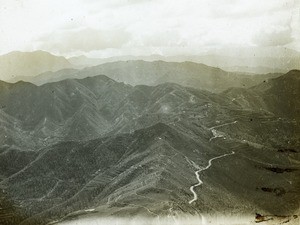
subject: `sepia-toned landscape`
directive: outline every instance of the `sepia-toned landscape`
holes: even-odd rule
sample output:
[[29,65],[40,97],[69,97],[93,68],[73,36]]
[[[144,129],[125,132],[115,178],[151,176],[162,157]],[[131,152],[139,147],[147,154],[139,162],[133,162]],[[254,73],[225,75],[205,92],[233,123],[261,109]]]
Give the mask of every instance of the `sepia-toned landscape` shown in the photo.
[[144,0],[82,1],[39,1],[34,0],[0,1],[0,166],[0,225],[42,225],[46,224],[69,225],[169,225],[248,225],[252,224],[273,225],[298,225],[300,221],[300,1],[294,1],[234,1],[192,1]]

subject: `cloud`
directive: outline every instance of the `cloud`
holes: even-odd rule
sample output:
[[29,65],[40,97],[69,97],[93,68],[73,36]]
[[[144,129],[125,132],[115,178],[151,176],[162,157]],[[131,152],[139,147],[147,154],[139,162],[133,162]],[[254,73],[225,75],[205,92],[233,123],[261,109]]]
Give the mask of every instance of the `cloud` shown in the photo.
[[288,11],[292,10],[295,6],[295,0],[274,0],[261,2],[261,0],[218,0],[216,1],[212,0],[209,4],[210,13],[212,17],[229,18],[237,19],[240,18],[250,18],[273,14],[279,12]]
[[293,41],[292,34],[292,29],[289,27],[268,27],[270,28],[261,29],[253,38],[253,43],[257,45],[258,46],[282,46],[290,43]]
[[128,52],[138,52],[145,55],[150,51],[164,52],[165,50],[177,54],[193,51],[201,51],[207,48],[220,48],[232,45],[247,47],[255,45],[260,46],[273,46],[284,45],[293,41],[291,47],[300,49],[299,29],[300,25],[299,6],[295,5],[300,0],[250,0],[204,0],[198,1],[190,0],[65,0],[40,1],[36,0],[19,0],[14,4],[10,1],[1,0],[4,4],[0,4],[0,53],[16,50],[35,50],[40,49],[60,54],[69,55],[96,52],[106,52],[108,58],[111,52],[117,52],[121,54]]
[[77,51],[85,52],[89,52],[95,50],[101,50],[109,48],[120,48],[124,45],[129,41],[130,37],[129,33],[123,30],[99,30],[88,28],[83,29],[75,30],[66,30],[52,33],[44,36],[37,41],[39,48],[43,49],[57,52],[62,53],[67,53]]

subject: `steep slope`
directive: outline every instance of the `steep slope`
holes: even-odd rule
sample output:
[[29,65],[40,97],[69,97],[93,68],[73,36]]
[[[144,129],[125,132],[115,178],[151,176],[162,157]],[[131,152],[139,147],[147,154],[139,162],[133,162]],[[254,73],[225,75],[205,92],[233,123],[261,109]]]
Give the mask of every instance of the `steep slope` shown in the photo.
[[[20,136],[6,131],[6,136],[14,141],[10,143],[25,148],[37,148],[58,142],[62,140],[86,140],[95,138],[110,133],[124,133],[133,131],[147,126],[151,126],[162,120],[172,121],[177,120],[184,114],[185,108],[193,107],[189,113],[195,116],[199,114],[196,110],[201,110],[201,115],[204,114],[209,102],[216,102],[213,106],[213,111],[219,111],[219,102],[227,102],[208,92],[184,87],[174,84],[164,84],[153,87],[141,86],[132,87],[123,83],[119,83],[112,80],[105,76],[96,76],[91,78],[66,80],[55,83],[51,83],[39,86],[24,82],[20,82],[13,84],[2,82],[2,87],[0,90],[0,104],[3,108],[3,112],[16,121],[15,124],[24,135],[24,139],[27,144],[20,144],[16,138]],[[26,140],[30,140],[36,143],[36,146],[28,144],[32,142]],[[4,138],[2,144],[5,144]]]
[[[1,82],[0,95],[0,103],[4,115],[11,118],[12,122],[5,121],[14,124],[15,132],[6,132],[7,139],[3,139],[1,144],[5,144],[8,138],[14,139],[18,138],[17,132],[29,136],[24,142],[28,139],[35,141],[36,145],[30,146],[33,148],[44,146],[61,140],[72,139],[91,139],[97,137],[107,131],[113,122],[110,116],[118,105],[126,96],[131,91],[132,87],[124,84],[118,83],[104,76],[99,76],[92,79],[88,78],[84,80],[67,80],[38,87],[30,83],[20,82],[12,84]],[[26,148],[30,144],[29,140],[25,145],[19,145],[16,139],[9,144],[14,144]],[[9,127],[7,124],[7,131]]]
[[[12,206],[8,210],[11,214],[10,220],[24,221],[20,224],[41,224],[58,219],[92,215],[101,216],[125,216],[141,215],[155,217],[162,215],[169,216],[178,213],[191,214],[214,213],[249,214],[253,216],[257,213],[272,215],[293,215],[299,206],[299,136],[298,119],[293,117],[295,108],[290,107],[291,113],[284,117],[271,107],[275,103],[277,108],[289,98],[291,105],[297,105],[298,70],[248,89],[231,89],[220,94],[216,94],[167,82],[156,86],[132,86],[117,82],[105,76],[99,76],[61,81],[38,86],[24,82],[13,84],[0,82],[0,103],[1,107],[0,121],[5,133],[10,136],[11,142],[6,142],[3,136],[0,151],[0,161],[6,161],[0,165],[1,180],[0,186],[3,191],[3,202],[9,201]],[[23,143],[32,143],[26,147]]]
[[48,71],[57,71],[66,68],[70,68],[73,66],[63,57],[59,56],[55,56],[47,52],[41,51],[37,51],[33,52],[11,52],[5,55],[0,56],[0,80],[10,80],[16,77],[36,76],[41,73]]
[[271,112],[281,117],[286,117],[294,119],[299,120],[300,110],[299,112],[300,98],[300,70],[292,70],[284,75],[277,78],[271,79],[267,82],[263,82],[262,84],[252,87],[248,89],[239,89],[233,88],[229,90],[225,91],[225,93],[228,97],[232,98],[232,101],[237,104],[248,109],[257,110],[263,110]]
[[258,91],[263,92],[263,99],[267,104],[268,109],[273,112],[283,117],[288,117],[298,119],[300,119],[300,107],[299,109],[300,101],[300,70],[293,70],[280,77],[270,80],[269,84],[263,84],[253,89]]
[[[37,158],[22,170],[1,182],[2,189],[14,200],[19,202],[22,207],[23,216],[28,218],[21,224],[31,224],[48,221],[55,220],[73,212],[69,217],[88,213],[87,209],[94,209],[93,214],[97,213],[100,216],[119,215],[117,216],[140,215],[150,216],[167,215],[174,212],[185,213],[208,213],[212,212],[249,213],[253,214],[257,212],[276,214],[280,213],[289,214],[298,207],[297,178],[299,171],[295,164],[291,163],[286,155],[271,149],[254,147],[230,137],[218,139],[213,142],[197,126],[189,126],[193,134],[187,134],[176,127],[160,123],[153,126],[127,134],[99,139],[86,142],[65,142],[43,149]],[[193,195],[189,188],[197,182],[195,171],[208,165],[209,160],[223,155],[227,156],[214,161],[210,169],[200,174],[204,184],[195,190],[197,195],[197,202],[189,203]],[[279,172],[280,168],[290,168],[285,172]],[[287,186],[287,180],[292,183]],[[198,130],[200,134],[194,135]]]
[[[248,89],[230,89],[219,95],[204,91],[183,87],[179,85],[170,83],[159,85],[154,87],[140,86],[133,87],[125,84],[116,82],[106,76],[98,76],[87,78],[81,80],[73,79],[37,86],[23,82],[12,84],[1,82],[0,99],[1,113],[5,134],[2,138],[2,145],[8,143],[20,146],[20,140],[24,140],[23,147],[30,145],[44,146],[64,140],[84,140],[96,138],[100,135],[130,132],[147,126],[151,126],[160,121],[175,122],[191,118],[202,119],[204,124],[209,124],[211,120],[220,121],[231,121],[231,115],[242,117],[245,113],[268,118],[280,117],[277,122],[281,124],[287,121],[280,118],[297,119],[299,100],[299,87],[298,71],[292,71],[285,75]],[[293,124],[297,121],[289,121]]]

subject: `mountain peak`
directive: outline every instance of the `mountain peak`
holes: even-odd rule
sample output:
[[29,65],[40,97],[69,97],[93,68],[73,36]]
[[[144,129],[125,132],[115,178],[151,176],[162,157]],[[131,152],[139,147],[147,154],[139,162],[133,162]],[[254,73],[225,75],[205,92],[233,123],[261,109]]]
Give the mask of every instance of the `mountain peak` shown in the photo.
[[44,51],[39,50],[32,52],[22,52],[16,51],[0,56],[0,79],[8,81],[16,77],[33,76],[49,71],[57,71],[66,68],[71,68],[72,64],[65,58],[61,56],[56,56]]
[[300,70],[292,70],[290,71],[281,77],[287,77],[295,79],[300,79]]
[[276,78],[270,79],[274,82],[278,82],[280,83],[284,82],[291,83],[291,85],[293,85],[297,83],[298,81],[299,83],[300,77],[300,70],[295,70],[297,69],[293,70],[292,70],[283,75]]
[[50,56],[62,57],[60,56],[53,55],[53,54],[46,51],[41,50],[37,50],[35,51],[26,52],[20,51],[13,51],[8,53],[1,56],[0,57],[5,57],[9,56],[16,57],[27,56],[27,57],[35,55],[40,56],[42,55],[47,56],[45,55]]

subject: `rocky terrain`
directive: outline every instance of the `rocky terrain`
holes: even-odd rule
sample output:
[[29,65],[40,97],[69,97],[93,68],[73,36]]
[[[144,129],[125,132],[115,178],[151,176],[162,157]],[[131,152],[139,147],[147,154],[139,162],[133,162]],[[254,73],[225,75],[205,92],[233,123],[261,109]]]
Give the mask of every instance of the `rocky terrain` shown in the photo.
[[[148,71],[138,75],[140,71],[148,70],[148,63],[139,62],[142,66],[137,70],[129,63],[123,62],[123,66],[129,65],[133,72],[129,73],[132,80],[140,79],[135,85],[123,83],[119,75],[119,69],[106,74],[112,78],[102,75],[82,78],[84,69],[73,76],[73,72],[59,78],[70,78],[38,86],[34,84],[22,81],[15,83],[0,82],[0,189],[0,224],[44,224],[58,220],[91,215],[99,217],[120,216],[126,217],[138,215],[147,217],[170,216],[180,214],[191,215],[214,214],[246,214],[255,217],[256,213],[260,215],[286,216],[292,219],[299,213],[300,184],[299,97],[300,71],[294,70],[273,79],[261,79],[244,88],[242,82],[229,84],[236,79],[216,68],[219,79],[204,77],[192,86],[184,82],[181,86],[180,76],[165,72],[160,82],[150,82],[151,86],[138,84],[148,76]],[[214,93],[199,88],[209,83],[213,79],[210,89],[219,90]],[[157,62],[154,67],[164,71],[163,62]],[[198,71],[199,65],[188,65],[193,70]],[[191,72],[181,79],[187,81],[186,76],[197,76]],[[224,83],[221,76],[225,76],[228,83]]]

